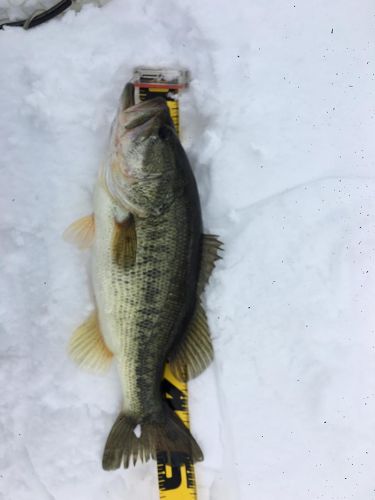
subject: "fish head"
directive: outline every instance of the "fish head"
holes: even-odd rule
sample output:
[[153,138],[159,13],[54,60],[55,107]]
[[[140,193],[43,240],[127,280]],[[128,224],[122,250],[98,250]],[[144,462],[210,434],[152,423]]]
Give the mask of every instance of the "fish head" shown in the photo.
[[111,140],[110,157],[106,172],[106,182],[108,190],[115,199],[129,210],[141,216],[162,212],[165,207],[172,202],[175,194],[176,165],[174,147],[175,143],[178,138],[165,99],[160,96],[134,105],[129,99],[125,92],[120,102],[120,107],[113,127]]

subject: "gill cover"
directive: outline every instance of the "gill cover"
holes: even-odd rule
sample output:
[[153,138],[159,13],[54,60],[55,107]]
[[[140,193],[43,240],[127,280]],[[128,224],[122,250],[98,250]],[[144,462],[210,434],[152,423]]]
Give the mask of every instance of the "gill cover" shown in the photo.
[[166,101],[160,97],[134,104],[134,86],[129,82],[123,91],[117,116],[112,132],[109,161],[104,170],[106,187],[113,198],[122,206],[135,215],[142,217],[160,215],[170,205],[181,190],[178,172],[178,159],[176,153],[178,140]]

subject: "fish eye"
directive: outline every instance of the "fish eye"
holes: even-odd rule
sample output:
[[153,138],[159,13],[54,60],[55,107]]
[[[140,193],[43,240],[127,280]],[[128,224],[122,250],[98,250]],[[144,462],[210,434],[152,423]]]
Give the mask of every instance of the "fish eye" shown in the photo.
[[168,127],[164,125],[160,126],[158,133],[159,138],[163,140],[167,139],[170,135],[170,131],[169,127]]

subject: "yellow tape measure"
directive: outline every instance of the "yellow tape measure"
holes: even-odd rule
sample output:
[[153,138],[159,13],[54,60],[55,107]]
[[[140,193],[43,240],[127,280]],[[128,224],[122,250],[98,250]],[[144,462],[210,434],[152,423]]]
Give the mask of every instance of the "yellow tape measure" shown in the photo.
[[[160,452],[157,456],[157,466],[160,497],[161,500],[197,500],[194,467],[189,457],[183,454],[174,453],[174,460],[181,465],[173,466],[166,464],[166,455]],[[176,379],[170,370],[168,363],[165,368],[164,377],[162,384],[162,389],[167,398],[177,414],[187,427],[189,427],[188,398],[187,384]]]
[[[166,99],[168,107],[177,132],[179,134],[179,104],[177,98],[178,91],[187,86],[188,78],[188,72],[181,70],[174,70],[142,68],[135,68],[133,82],[135,89],[135,103],[146,100],[162,95]],[[157,454],[157,466],[160,500],[197,500],[197,495],[194,466],[187,454],[173,453],[174,463],[179,465],[171,466],[166,463],[166,454],[161,452]],[[162,385],[162,390],[168,402],[185,425],[189,428],[188,397],[187,384],[175,378],[166,363]]]

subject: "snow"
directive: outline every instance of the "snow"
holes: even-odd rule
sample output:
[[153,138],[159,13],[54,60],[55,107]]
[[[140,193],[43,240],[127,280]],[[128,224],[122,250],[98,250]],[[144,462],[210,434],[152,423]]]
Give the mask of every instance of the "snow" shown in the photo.
[[200,500],[370,500],[374,498],[375,413],[374,220],[374,61],[373,4],[368,0],[296,1],[179,1],[163,0],[128,2],[113,0],[99,9],[91,4],[33,30],[7,29],[0,33],[0,59],[1,243],[0,322],[1,327],[0,498],[6,500],[81,500],[158,499],[155,463],[109,473],[101,470],[101,455],[107,434],[120,407],[120,385],[114,368],[104,377],[81,372],[65,354],[70,333],[92,309],[88,264],[90,256],[64,244],[60,235],[71,221],[90,212],[92,189],[120,92],[137,64],[189,67],[194,80],[182,99],[182,140],[192,162],[199,186],[206,230],[220,235],[225,244],[225,255],[211,280],[205,298],[216,354],[214,365],[189,385],[192,431],[205,452],[205,461],[196,466]]

